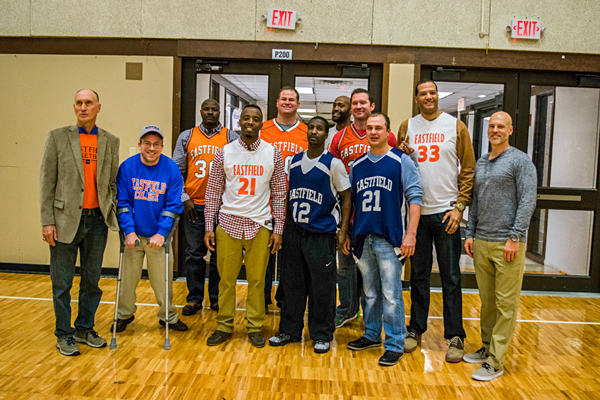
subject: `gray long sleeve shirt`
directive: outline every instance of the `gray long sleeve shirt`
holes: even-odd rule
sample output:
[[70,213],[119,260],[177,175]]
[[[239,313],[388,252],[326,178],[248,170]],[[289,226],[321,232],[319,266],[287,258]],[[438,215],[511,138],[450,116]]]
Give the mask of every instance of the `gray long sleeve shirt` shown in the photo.
[[524,242],[531,218],[536,206],[537,192],[537,176],[535,167],[527,155],[514,147],[510,147],[494,159],[489,160],[489,153],[481,157],[476,163],[473,199],[469,213],[469,221],[465,232],[466,237],[495,242],[505,242],[513,234],[519,237],[521,242]]

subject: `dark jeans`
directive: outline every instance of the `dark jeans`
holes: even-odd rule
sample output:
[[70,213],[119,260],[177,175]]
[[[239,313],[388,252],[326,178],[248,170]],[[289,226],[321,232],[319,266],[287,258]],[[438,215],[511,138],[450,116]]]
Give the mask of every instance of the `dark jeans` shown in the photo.
[[335,235],[314,233],[305,230],[292,223],[288,223],[284,235],[285,246],[282,251],[282,256],[285,267],[282,271],[281,280],[285,296],[281,312],[279,331],[290,335],[293,340],[300,340],[302,336],[305,309],[308,297],[308,327],[311,339],[329,341],[333,340],[335,308],[336,300],[336,282]]
[[433,260],[432,251],[432,244],[435,243],[436,255],[442,282],[443,300],[444,335],[447,340],[457,335],[463,340],[466,336],[463,326],[462,311],[461,275],[459,263],[461,252],[460,228],[451,235],[445,232],[448,221],[442,222],[446,212],[430,215],[421,215],[417,231],[415,252],[411,259],[412,268],[410,281],[411,285],[411,319],[407,331],[422,334],[427,330],[427,323],[430,301],[430,278]]
[[[93,329],[95,321],[95,316],[102,294],[98,284],[100,278],[104,252],[107,240],[108,228],[104,221],[103,217],[89,216],[82,216],[77,232],[72,242],[68,244],[56,242],[56,246],[50,246],[50,269],[52,284],[53,300],[56,322],[55,333],[57,337],[73,335],[74,331],[89,331]],[[75,273],[75,267],[78,251],[80,252],[80,270],[81,274],[78,307],[78,315],[75,321],[75,329],[71,325],[71,297],[70,293]]]
[[281,250],[274,254],[269,253],[269,258],[266,272],[264,294],[265,292],[265,308],[272,303],[272,294],[273,276],[275,268],[275,261],[277,257],[278,270],[280,277],[280,281],[277,289],[275,295],[275,300],[278,305],[282,304],[284,300],[284,292],[281,281],[283,279],[282,276],[283,267],[282,250]]
[[[204,209],[204,205],[194,205],[198,218],[195,222],[190,222],[186,215],[182,216],[185,235],[188,243],[186,250],[186,256],[184,264],[188,290],[187,303],[203,304],[204,294],[206,271],[207,263],[204,258],[208,252],[208,250],[204,242],[205,226]],[[209,284],[208,288],[210,304],[218,304],[218,289],[220,278],[217,267],[216,250],[211,253],[209,268]]]

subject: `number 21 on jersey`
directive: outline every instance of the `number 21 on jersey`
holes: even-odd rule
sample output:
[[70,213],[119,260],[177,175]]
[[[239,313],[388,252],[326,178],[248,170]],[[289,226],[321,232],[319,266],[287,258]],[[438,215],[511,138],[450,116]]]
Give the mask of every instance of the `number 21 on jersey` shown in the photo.
[[251,178],[249,179],[245,177],[240,177],[240,182],[242,185],[238,192],[238,195],[250,195],[254,196],[255,194],[256,182],[256,178]]

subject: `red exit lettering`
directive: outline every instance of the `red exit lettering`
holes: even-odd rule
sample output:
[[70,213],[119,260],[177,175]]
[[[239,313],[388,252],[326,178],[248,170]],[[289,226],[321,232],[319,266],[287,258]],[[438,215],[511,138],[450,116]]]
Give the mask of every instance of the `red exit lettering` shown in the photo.
[[522,20],[518,20],[512,28],[516,35],[513,35],[513,37],[535,37],[540,30],[539,26],[538,21]]
[[292,13],[291,11],[277,10],[273,10],[273,19],[272,24],[278,26],[290,26],[291,19],[290,17]]

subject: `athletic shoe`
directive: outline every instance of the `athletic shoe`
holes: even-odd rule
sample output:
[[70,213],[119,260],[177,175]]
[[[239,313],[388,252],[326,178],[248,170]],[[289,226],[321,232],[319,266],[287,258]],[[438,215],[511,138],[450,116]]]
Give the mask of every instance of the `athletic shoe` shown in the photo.
[[381,341],[372,341],[368,339],[363,336],[363,337],[360,338],[354,341],[349,342],[347,346],[351,350],[359,351],[374,347],[378,347],[381,346]]
[[210,309],[211,309],[217,312],[219,311],[219,307],[218,303],[211,303],[210,305]]
[[95,348],[101,348],[107,346],[107,341],[98,335],[93,329],[89,331],[76,331],[73,337],[75,342],[87,344],[89,346]]
[[280,332],[274,336],[269,339],[269,345],[274,347],[283,346],[284,346],[289,343],[295,342],[299,342],[299,340],[292,340],[292,338],[290,335]]
[[480,369],[479,369],[472,374],[472,379],[480,381],[490,381],[502,375],[503,373],[503,369],[495,369],[485,362]]
[[339,328],[340,328],[348,322],[349,322],[355,319],[359,316],[360,316],[360,312],[356,313],[358,314],[349,317],[341,316],[336,316],[334,321],[336,329]]
[[265,339],[261,333],[261,332],[256,331],[258,332],[250,332],[248,335],[249,340],[252,346],[256,347],[257,348],[262,348],[264,347],[266,343]]
[[210,346],[216,346],[221,344],[228,340],[232,338],[232,333],[225,332],[220,330],[216,330],[207,340],[207,345]]
[[320,354],[327,353],[330,349],[330,342],[321,340],[317,340],[314,345],[314,352],[318,354]]
[[478,352],[463,355],[463,359],[464,361],[470,363],[474,363],[478,364],[486,362],[487,358],[489,357],[488,348],[484,346],[477,351]]
[[410,353],[414,352],[417,348],[421,341],[421,335],[414,332],[408,332],[408,333],[405,339],[405,346],[404,353]]
[[[169,327],[170,331],[171,329],[177,331],[186,331],[188,330],[188,326],[180,320],[176,321],[178,322],[173,323],[169,323]],[[166,325],[164,321],[160,320],[159,319],[159,324],[163,327],[167,326]]]
[[202,309],[202,305],[201,304],[193,303],[189,303],[184,306],[182,311],[182,315],[187,316],[195,315],[198,311]]
[[[133,321],[135,317],[133,315],[129,318],[125,319],[117,319],[116,328],[116,332],[121,332],[125,330],[128,324],[132,322]],[[114,327],[114,323],[111,327],[111,332],[113,332]]]
[[379,365],[384,366],[392,366],[398,363],[399,360],[403,357],[403,353],[401,352],[396,352],[388,350],[386,350],[379,360]]
[[450,341],[447,351],[445,361],[451,363],[457,363],[462,361],[464,353],[464,344],[463,340],[459,337],[455,335]]
[[58,337],[56,347],[59,349],[60,353],[66,356],[75,356],[80,354],[79,347],[72,336],[64,336],[62,337]]

